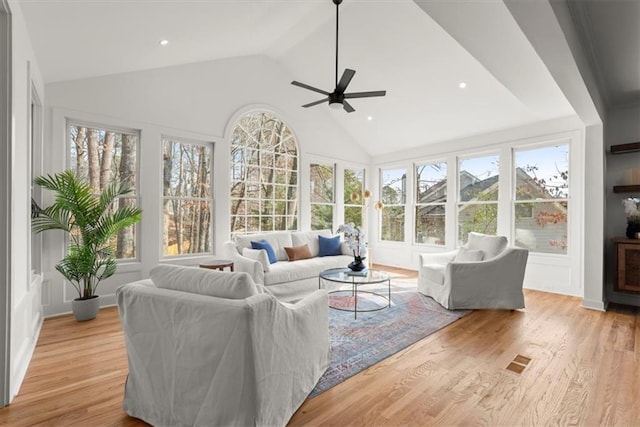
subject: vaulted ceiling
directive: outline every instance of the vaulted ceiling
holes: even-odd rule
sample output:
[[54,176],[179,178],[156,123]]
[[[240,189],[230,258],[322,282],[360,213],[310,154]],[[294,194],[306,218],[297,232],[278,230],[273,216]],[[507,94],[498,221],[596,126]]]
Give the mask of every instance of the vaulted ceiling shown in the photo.
[[[355,113],[333,112],[336,123],[375,155],[576,114],[502,1],[449,2],[398,0],[344,0],[340,10],[340,70],[351,68],[357,71],[349,91],[387,90],[387,97],[352,100]],[[54,82],[248,55],[265,55],[279,62],[284,70],[283,79],[300,81],[330,91],[334,86],[335,6],[331,0],[175,1],[151,0],[110,1],[100,0],[30,0],[20,2],[45,82]],[[612,103],[634,98],[626,92],[638,90],[638,49],[628,55],[636,68],[609,74],[607,66],[600,69]],[[600,41],[607,36],[591,29],[600,27],[600,14],[605,5],[631,3],[632,12],[638,2],[621,0],[599,1],[586,0],[594,7],[584,14],[598,15],[582,27]],[[320,99],[321,95],[292,86],[283,95],[303,104]],[[593,44],[592,59],[604,55],[605,61],[613,61],[605,41]],[[316,110],[328,107],[324,103],[306,111],[312,121]],[[163,38],[170,42],[164,47],[158,43]],[[624,85],[627,80],[634,89]]]

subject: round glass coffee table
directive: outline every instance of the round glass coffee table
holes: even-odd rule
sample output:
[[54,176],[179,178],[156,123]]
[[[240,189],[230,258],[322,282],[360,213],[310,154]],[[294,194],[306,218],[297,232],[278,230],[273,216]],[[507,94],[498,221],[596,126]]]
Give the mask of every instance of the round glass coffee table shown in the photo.
[[[322,271],[319,276],[318,283],[319,289],[321,289],[323,280],[336,283],[350,285],[350,289],[341,289],[329,291],[329,294],[335,295],[341,293],[350,293],[354,304],[342,307],[329,305],[329,307],[337,310],[354,312],[354,318],[357,319],[357,313],[377,311],[390,307],[391,303],[390,286],[390,278],[389,274],[381,271],[368,269],[365,273],[352,272],[349,268],[335,268]],[[384,302],[372,308],[358,308],[358,295],[363,293],[374,296],[374,298]],[[364,290],[360,289],[361,286],[373,284],[386,283],[387,283],[387,296],[377,292]]]

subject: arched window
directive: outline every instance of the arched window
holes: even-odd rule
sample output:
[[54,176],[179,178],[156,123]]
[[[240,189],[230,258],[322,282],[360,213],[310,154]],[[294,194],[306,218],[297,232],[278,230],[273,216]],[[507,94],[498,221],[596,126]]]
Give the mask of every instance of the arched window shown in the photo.
[[292,132],[280,119],[270,112],[261,111],[247,113],[239,119],[232,133],[231,146],[231,235],[263,231],[284,230],[296,230],[298,225],[298,159],[297,144]]

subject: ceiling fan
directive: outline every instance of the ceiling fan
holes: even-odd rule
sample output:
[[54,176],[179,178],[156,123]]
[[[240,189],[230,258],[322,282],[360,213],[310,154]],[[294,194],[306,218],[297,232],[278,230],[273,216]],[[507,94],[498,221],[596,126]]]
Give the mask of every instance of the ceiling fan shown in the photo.
[[356,71],[351,69],[346,68],[338,82],[338,61],[339,7],[343,0],[332,0],[336,7],[336,54],[335,77],[335,89],[331,93],[293,80],[291,84],[316,92],[326,95],[326,98],[303,105],[302,107],[307,108],[328,101],[330,108],[337,109],[342,108],[349,113],[356,111],[347,101],[346,99],[384,96],[386,95],[386,90],[379,91],[359,92],[345,93],[346,90]]

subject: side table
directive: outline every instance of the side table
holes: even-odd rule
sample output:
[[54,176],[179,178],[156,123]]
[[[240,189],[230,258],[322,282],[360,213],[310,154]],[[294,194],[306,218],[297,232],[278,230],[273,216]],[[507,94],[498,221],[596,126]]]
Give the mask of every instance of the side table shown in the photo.
[[209,261],[198,264],[200,268],[202,268],[215,270],[224,271],[224,268],[229,267],[231,272],[235,271],[234,270],[234,265],[233,261],[224,259],[217,259]]

